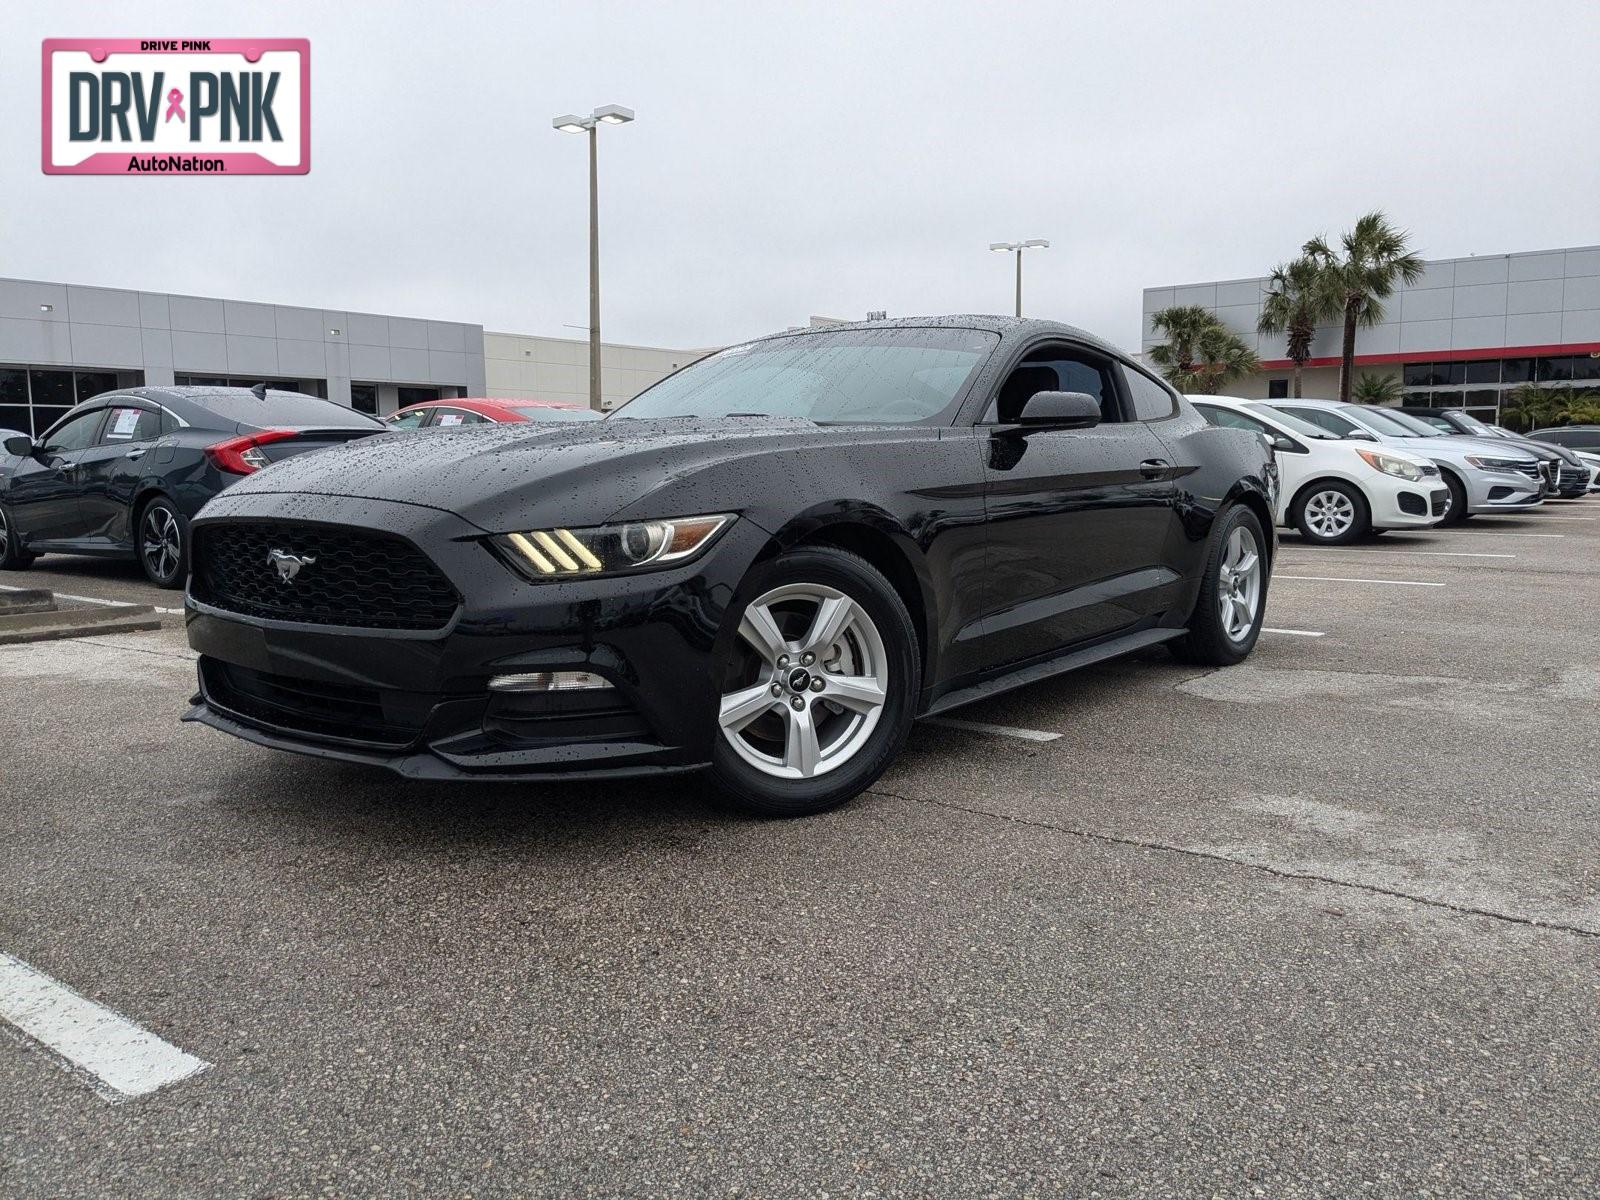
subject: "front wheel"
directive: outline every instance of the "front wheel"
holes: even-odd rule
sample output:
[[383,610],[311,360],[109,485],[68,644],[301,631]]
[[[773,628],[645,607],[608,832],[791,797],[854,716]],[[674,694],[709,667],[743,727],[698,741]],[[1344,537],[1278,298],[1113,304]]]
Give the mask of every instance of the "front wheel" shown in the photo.
[[1201,665],[1224,666],[1238,663],[1248,656],[1257,641],[1264,618],[1268,584],[1267,543],[1258,520],[1248,508],[1236,505],[1219,516],[1197,601],[1186,634],[1171,644],[1173,654],[1183,661]]
[[1311,485],[1296,499],[1291,512],[1291,519],[1307,541],[1322,545],[1345,545],[1358,539],[1370,530],[1370,512],[1364,496],[1359,489],[1340,482],[1330,480]]
[[4,506],[0,504],[0,570],[17,570],[24,569],[31,565],[37,556],[23,550],[21,538]]
[[903,600],[876,569],[858,556],[829,546],[794,550],[755,568],[742,586],[737,625],[719,663],[720,696],[711,776],[733,805],[756,816],[789,817],[815,814],[850,800],[871,785],[899,752],[908,734],[920,685],[920,664],[915,631]]
[[1463,484],[1453,475],[1446,472],[1443,478],[1449,492],[1449,501],[1445,512],[1437,523],[1438,526],[1450,526],[1458,524],[1467,519],[1470,515],[1467,510],[1467,495]]
[[137,520],[136,550],[140,564],[149,580],[158,587],[169,589],[182,587],[187,577],[187,523],[170,500],[159,496],[144,506]]

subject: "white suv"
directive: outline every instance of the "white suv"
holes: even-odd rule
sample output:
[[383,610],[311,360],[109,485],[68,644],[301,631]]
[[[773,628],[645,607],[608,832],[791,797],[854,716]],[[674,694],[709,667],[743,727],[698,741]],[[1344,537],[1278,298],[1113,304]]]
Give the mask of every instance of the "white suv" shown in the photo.
[[1308,542],[1327,545],[1350,543],[1374,530],[1428,528],[1447,513],[1451,497],[1438,468],[1429,460],[1400,448],[1348,440],[1258,401],[1223,396],[1193,395],[1187,397],[1207,420],[1216,425],[1247,429],[1263,434],[1275,448],[1280,480],[1278,524],[1297,528]]

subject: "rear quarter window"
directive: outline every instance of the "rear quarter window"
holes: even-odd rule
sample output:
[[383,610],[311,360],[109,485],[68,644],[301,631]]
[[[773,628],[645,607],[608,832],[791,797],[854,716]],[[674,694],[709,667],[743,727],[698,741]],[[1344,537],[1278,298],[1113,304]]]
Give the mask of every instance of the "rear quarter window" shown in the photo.
[[1142,421],[1156,421],[1172,416],[1176,411],[1176,400],[1174,394],[1163,385],[1141,371],[1124,366],[1124,375],[1129,393],[1133,403],[1135,419]]

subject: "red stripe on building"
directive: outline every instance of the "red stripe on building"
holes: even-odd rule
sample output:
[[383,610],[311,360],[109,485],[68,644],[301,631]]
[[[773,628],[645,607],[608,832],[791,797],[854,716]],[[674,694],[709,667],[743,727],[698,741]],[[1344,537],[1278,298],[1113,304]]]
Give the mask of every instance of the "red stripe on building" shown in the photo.
[[[1413,351],[1402,353],[1367,355],[1357,354],[1354,358],[1354,366],[1395,365],[1406,363],[1417,363],[1534,357],[1585,355],[1600,356],[1600,343],[1565,344],[1457,350]],[[1308,359],[1303,365],[1307,367],[1338,367],[1341,360],[1335,356]],[[1294,364],[1290,359],[1263,360],[1261,370],[1290,370]]]

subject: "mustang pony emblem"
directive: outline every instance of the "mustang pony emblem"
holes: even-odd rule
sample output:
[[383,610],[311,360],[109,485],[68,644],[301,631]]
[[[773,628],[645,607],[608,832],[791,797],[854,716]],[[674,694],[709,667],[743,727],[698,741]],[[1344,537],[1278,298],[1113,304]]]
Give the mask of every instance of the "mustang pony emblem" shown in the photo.
[[317,561],[314,556],[299,556],[277,549],[271,549],[267,556],[266,563],[276,568],[281,583],[286,584],[292,583],[302,568],[311,565]]

